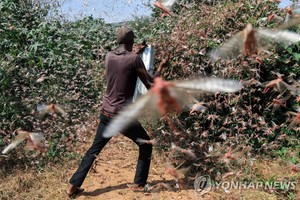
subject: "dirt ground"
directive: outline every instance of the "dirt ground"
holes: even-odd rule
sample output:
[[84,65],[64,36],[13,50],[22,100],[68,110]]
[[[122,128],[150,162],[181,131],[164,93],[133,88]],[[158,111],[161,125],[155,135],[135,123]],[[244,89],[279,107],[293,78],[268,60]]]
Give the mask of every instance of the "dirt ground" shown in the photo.
[[[174,177],[167,173],[165,166],[165,158],[154,149],[152,161],[148,180],[149,184],[153,186],[164,183],[168,184],[169,189],[154,190],[145,194],[142,190],[136,192],[129,189],[126,185],[133,182],[135,167],[138,155],[138,148],[133,142],[121,135],[118,135],[109,142],[100,154],[84,182],[82,186],[85,190],[83,193],[73,198],[81,200],[89,199],[100,200],[178,200],[196,200],[200,199],[215,200],[277,200],[289,199],[300,200],[300,195],[298,195],[300,190],[300,173],[291,173],[286,166],[280,163],[279,160],[263,160],[255,163],[252,167],[258,177],[262,178],[262,180],[280,180],[284,179],[293,180],[297,182],[296,188],[292,197],[278,195],[275,191],[265,191],[249,189],[233,190],[215,189],[214,187],[207,193],[202,196],[194,190],[193,186],[194,180],[186,179],[183,189],[177,189]],[[69,198],[65,192],[68,186],[68,181],[77,168],[77,160],[67,162],[61,166],[52,166],[46,167],[41,173],[34,170],[18,170],[14,173],[6,176],[0,179],[0,199],[3,200],[24,200],[65,200]],[[91,143],[93,138],[89,136],[76,148],[81,155],[87,150]]]
[[[138,147],[128,139],[121,135],[118,135],[112,139],[102,151],[96,161],[93,167],[89,173],[82,186],[86,190],[75,198],[79,200],[93,199],[102,200],[118,200],[122,199],[127,200],[172,200],[179,199],[183,200],[196,199],[249,199],[247,200],[256,199],[277,199],[275,195],[260,191],[249,191],[245,190],[233,191],[220,191],[216,192],[212,191],[204,195],[200,195],[193,187],[193,181],[186,184],[187,189],[176,189],[176,183],[173,177],[166,172],[162,156],[160,155],[154,150],[148,181],[150,185],[155,185],[159,183],[167,183],[174,189],[172,190],[163,189],[153,192],[145,193],[142,191],[131,191],[126,184],[134,182],[133,181],[138,153]],[[73,169],[74,172],[77,169]]]
[[[138,148],[132,141],[121,135],[120,135],[111,139],[111,140],[102,151],[96,160],[93,167],[89,173],[82,186],[85,190],[83,193],[75,198],[80,200],[89,199],[97,199],[101,200],[116,199],[136,200],[141,199],[195,199],[197,194],[192,188],[184,190],[171,191],[163,190],[152,193],[145,193],[142,191],[133,191],[129,189],[127,185],[133,182],[135,172],[135,168],[138,155]],[[148,181],[150,185],[154,185],[158,183],[167,183],[175,187],[175,182],[171,176],[164,172],[165,167],[164,166],[159,155],[154,151]]]

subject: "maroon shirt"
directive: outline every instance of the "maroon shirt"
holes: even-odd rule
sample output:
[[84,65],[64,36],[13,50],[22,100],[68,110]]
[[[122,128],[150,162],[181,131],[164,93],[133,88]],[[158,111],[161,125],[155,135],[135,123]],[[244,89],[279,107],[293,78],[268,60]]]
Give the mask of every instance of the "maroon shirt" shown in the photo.
[[[106,57],[105,62],[107,81],[107,87],[106,92],[104,96],[102,108],[105,111],[114,114],[118,113],[122,109],[130,102],[131,104],[134,93],[136,85],[137,77],[141,78],[140,79],[148,90],[150,88],[153,82],[153,78],[148,74],[146,70],[143,62],[139,55],[128,51],[124,51],[117,53],[112,51],[107,53]],[[159,74],[155,74],[156,77]]]

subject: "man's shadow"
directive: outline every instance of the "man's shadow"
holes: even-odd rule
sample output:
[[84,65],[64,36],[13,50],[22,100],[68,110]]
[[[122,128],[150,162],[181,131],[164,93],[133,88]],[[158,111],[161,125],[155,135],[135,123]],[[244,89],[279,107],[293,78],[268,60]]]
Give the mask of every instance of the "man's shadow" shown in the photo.
[[[122,184],[121,184],[113,186],[108,186],[104,188],[99,188],[93,191],[87,192],[83,192],[79,195],[82,196],[98,196],[103,194],[106,193],[110,192],[114,190],[125,189],[129,187],[126,185],[131,183],[124,183]],[[150,185],[156,185],[160,183],[163,183],[171,185],[175,185],[175,181],[173,180],[153,180],[155,181],[151,181]],[[140,192],[144,192],[142,189],[141,191],[137,191]],[[176,191],[175,187],[173,191]],[[156,191],[156,193],[159,192],[161,191]],[[187,189],[190,187],[186,188]],[[150,191],[151,193],[151,190]]]
[[114,190],[116,190],[128,188],[127,183],[122,183],[124,184],[121,184],[113,186],[108,186],[104,188],[99,188],[93,191],[87,192],[83,192],[79,195],[84,196],[98,196],[102,194],[110,192]]

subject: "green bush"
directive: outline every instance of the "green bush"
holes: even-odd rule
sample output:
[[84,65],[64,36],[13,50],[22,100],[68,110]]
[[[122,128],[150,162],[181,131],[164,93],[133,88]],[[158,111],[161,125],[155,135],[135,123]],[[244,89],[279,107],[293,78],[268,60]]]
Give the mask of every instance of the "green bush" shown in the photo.
[[[81,141],[86,134],[80,127],[89,126],[98,116],[105,83],[102,79],[104,66],[104,57],[108,50],[115,49],[115,25],[105,24],[103,20],[89,17],[73,22],[46,19],[49,7],[43,7],[6,0],[0,3],[1,14],[0,19],[0,55],[0,147],[2,148],[16,136],[12,133],[17,129],[45,133],[48,151],[39,156],[40,163],[55,162],[61,157],[70,157],[76,143]],[[265,83],[278,78],[278,74],[282,74],[283,80],[288,84],[293,85],[299,80],[299,44],[288,46],[275,46],[267,57],[260,58],[264,61],[258,64],[253,57],[239,57],[228,62],[223,61],[210,63],[210,52],[245,27],[248,22],[257,26],[257,20],[274,12],[283,15],[274,3],[263,2],[257,7],[252,5],[248,0],[237,2],[228,1],[212,6],[197,2],[189,9],[184,9],[179,4],[176,13],[171,17],[159,18],[157,10],[152,17],[137,19],[129,25],[138,37],[137,42],[144,40],[155,46],[155,66],[166,57],[170,56],[170,65],[164,70],[163,77],[168,80],[196,78],[203,76],[214,76],[237,79],[243,81],[253,79],[261,83]],[[173,120],[181,133],[177,135],[163,122],[150,126],[154,129],[152,136],[160,139],[157,148],[163,151],[170,151],[172,142],[183,148],[193,150],[198,158],[194,160],[190,159],[187,164],[193,163],[196,168],[210,172],[225,171],[241,165],[239,161],[245,158],[251,159],[258,154],[274,155],[274,151],[285,148],[299,147],[298,132],[288,128],[291,119],[286,113],[299,104],[296,100],[297,95],[292,95],[285,105],[272,113],[271,103],[280,93],[271,88],[267,93],[263,93],[265,85],[257,83],[245,85],[241,92],[234,94],[198,95],[197,99],[206,103],[209,110],[205,113],[190,115],[187,110]],[[36,110],[37,104],[57,103],[63,105],[69,116],[67,120],[57,115],[50,114],[44,120],[40,119]],[[19,148],[10,154],[9,162],[18,163],[20,158],[24,158],[24,152]],[[186,155],[176,152],[168,157],[178,164],[187,159]],[[224,162],[223,158],[225,154],[230,152],[235,155],[240,151],[240,156],[235,158],[234,164]],[[45,81],[37,82],[40,77],[45,77]],[[290,95],[287,90],[283,95]]]

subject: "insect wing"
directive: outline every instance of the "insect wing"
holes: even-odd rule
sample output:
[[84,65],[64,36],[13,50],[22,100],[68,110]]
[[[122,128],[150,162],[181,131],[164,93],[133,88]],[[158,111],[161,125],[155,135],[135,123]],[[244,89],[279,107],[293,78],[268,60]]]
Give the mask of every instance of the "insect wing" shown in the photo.
[[235,35],[228,41],[224,43],[221,47],[215,50],[211,53],[211,58],[212,62],[215,62],[220,59],[224,59],[226,60],[234,57],[240,54],[241,50],[243,46],[243,32],[240,32]]
[[[275,30],[259,29],[257,32],[257,37],[262,39],[270,39],[273,41],[281,43],[288,44],[296,43],[300,41],[300,34],[295,33],[290,31],[282,30]],[[263,40],[265,41],[267,40]]]
[[242,89],[242,85],[238,81],[227,79],[214,78],[210,77],[212,78],[206,78],[191,80],[174,82],[174,84],[177,88],[185,90],[189,92],[200,92],[198,91],[207,92],[213,92],[211,93],[220,92],[236,92]]
[[177,88],[178,87],[173,87],[169,89],[170,93],[170,97],[171,96],[174,98],[181,108],[185,110],[186,109],[186,105],[188,105],[188,103],[193,99],[193,95],[195,94],[187,93],[185,90]]
[[293,19],[289,21],[288,22],[278,26],[277,28],[280,29],[286,29],[293,26],[298,25],[300,24],[300,18],[298,18],[300,17]]
[[300,106],[293,106],[293,109],[297,111],[298,112],[300,112]]
[[185,173],[186,175],[189,170],[190,170],[191,166],[187,166],[189,167],[182,168],[177,170],[177,171],[181,176],[185,176]]
[[160,0],[161,4],[169,10],[171,10],[172,7],[176,1],[177,0]]
[[188,106],[190,110],[190,114],[194,112],[199,112],[203,113],[207,111],[208,108],[203,105],[204,104],[200,102],[196,102],[198,103],[190,104]]
[[42,112],[46,107],[46,105],[42,104],[38,104],[37,106],[37,110],[38,112]]
[[173,189],[171,185],[166,183],[160,183],[161,185],[169,191],[173,191]]
[[37,111],[41,116],[42,117],[43,117],[47,114],[45,113],[49,113],[50,112],[50,108],[52,108],[48,105],[40,104],[38,105],[37,106]]
[[11,144],[8,145],[2,152],[2,154],[7,154],[9,152],[25,140],[26,136],[26,134],[18,134]]
[[113,136],[128,127],[139,115],[143,109],[148,103],[151,99],[152,95],[148,94],[139,98],[136,102],[129,105],[114,118],[112,120],[108,126],[103,134],[103,137],[108,138],[112,137]]
[[294,118],[290,124],[289,123],[288,129],[293,129],[296,125],[297,127],[298,122],[297,119]]
[[62,116],[66,118],[68,114],[63,110],[61,106],[57,105],[55,105],[55,107],[56,111],[60,113]]
[[43,139],[44,141],[44,135],[41,133],[33,133],[33,132],[29,134],[31,139],[32,140],[34,144],[39,144]]
[[286,84],[288,83],[283,82],[284,85],[291,94],[295,96],[296,95],[300,95],[300,90],[297,86]]
[[138,138],[137,137],[136,142],[140,144],[140,145],[148,143],[150,140],[140,139],[142,138]]

